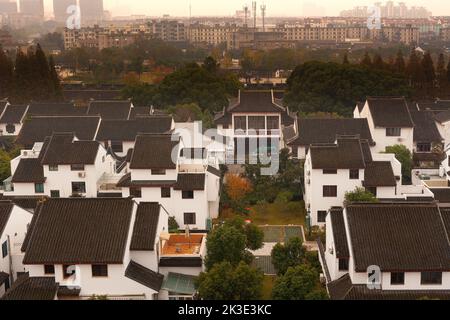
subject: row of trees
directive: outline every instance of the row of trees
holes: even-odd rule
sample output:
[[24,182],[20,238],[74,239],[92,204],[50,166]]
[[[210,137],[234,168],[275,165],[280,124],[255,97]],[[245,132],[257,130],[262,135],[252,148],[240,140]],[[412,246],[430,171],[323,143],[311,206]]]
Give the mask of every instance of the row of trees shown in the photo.
[[7,98],[14,103],[24,103],[31,100],[38,101],[54,101],[62,98],[62,91],[60,83],[55,67],[54,61],[52,55],[48,59],[39,44],[35,50],[29,50],[26,54],[19,50],[14,61],[9,57],[5,53],[0,46],[0,98]]
[[[361,62],[361,65],[376,70],[384,70],[400,74],[406,77],[409,81],[411,86],[416,88],[420,88],[424,87],[429,88],[437,87],[442,88],[446,88],[450,82],[450,61],[446,64],[446,59],[443,53],[439,55],[435,66],[431,53],[428,51],[423,54],[413,49],[406,61],[402,50],[399,50],[395,59],[385,62],[382,58],[380,54],[375,54],[372,58],[367,51]],[[348,57],[344,56],[344,64],[348,64]]]

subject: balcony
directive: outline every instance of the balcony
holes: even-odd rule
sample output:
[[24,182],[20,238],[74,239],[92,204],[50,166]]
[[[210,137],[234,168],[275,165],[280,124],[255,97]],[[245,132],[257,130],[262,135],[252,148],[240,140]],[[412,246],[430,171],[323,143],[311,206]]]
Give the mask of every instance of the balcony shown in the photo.
[[121,188],[116,186],[118,185],[117,184],[123,176],[123,175],[116,174],[112,174],[104,173],[101,177],[97,182],[97,190],[100,192],[121,192]]

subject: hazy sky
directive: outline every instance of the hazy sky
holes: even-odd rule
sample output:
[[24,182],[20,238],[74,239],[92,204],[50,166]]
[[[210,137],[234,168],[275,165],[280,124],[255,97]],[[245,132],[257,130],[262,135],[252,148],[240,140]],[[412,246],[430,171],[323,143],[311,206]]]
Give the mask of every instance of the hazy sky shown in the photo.
[[[111,11],[115,15],[144,14],[154,16],[160,16],[164,14],[169,14],[175,16],[189,16],[189,4],[192,3],[192,15],[215,15],[228,16],[232,15],[246,4],[251,4],[251,0],[142,0],[104,0],[105,9]],[[314,15],[338,15],[341,10],[348,9],[357,6],[371,5],[375,2],[380,1],[384,3],[384,0],[276,0],[265,0],[267,7],[268,16],[291,16]],[[434,15],[450,15],[450,2],[447,0],[402,0],[409,6],[425,6],[432,11]],[[52,0],[44,0],[49,11],[52,11]],[[259,0],[258,6],[264,2]]]

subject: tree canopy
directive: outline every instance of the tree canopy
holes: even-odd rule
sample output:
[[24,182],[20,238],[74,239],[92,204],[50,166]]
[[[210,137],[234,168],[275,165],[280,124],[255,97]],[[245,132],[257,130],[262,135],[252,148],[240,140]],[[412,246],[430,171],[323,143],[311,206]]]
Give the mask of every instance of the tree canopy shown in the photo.
[[410,88],[404,76],[384,70],[378,70],[367,67],[367,66],[331,63],[315,62],[308,62],[297,67],[287,81],[288,87],[285,97],[285,103],[293,110],[307,113],[322,112],[337,113],[341,115],[350,116],[357,102],[363,100],[368,96],[408,96],[410,93]]
[[306,250],[303,246],[303,241],[299,238],[292,238],[285,244],[277,244],[273,249],[271,254],[272,258],[272,262],[279,275],[284,275],[290,267],[294,267],[304,262]]

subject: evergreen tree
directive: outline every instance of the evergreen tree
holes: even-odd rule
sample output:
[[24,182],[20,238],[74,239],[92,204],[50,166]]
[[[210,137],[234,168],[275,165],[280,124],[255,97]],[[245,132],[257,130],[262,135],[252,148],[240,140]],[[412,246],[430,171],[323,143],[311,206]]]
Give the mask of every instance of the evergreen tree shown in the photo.
[[372,65],[372,61],[370,56],[368,52],[369,51],[366,51],[363,59],[361,62],[361,65],[369,67],[373,66]]
[[1,46],[0,47],[0,99],[2,99],[8,97],[11,93],[11,91],[13,83],[13,64],[10,58],[6,55]]
[[403,53],[401,49],[399,49],[397,55],[394,66],[395,73],[396,72],[403,74],[405,71],[406,66],[405,65],[405,61],[403,55]]
[[60,80],[56,71],[53,56],[50,56],[49,59],[50,77],[53,93],[53,98],[58,99],[62,97],[62,90]]
[[32,95],[32,84],[31,79],[33,78],[29,60],[28,55],[25,54],[19,49],[16,55],[14,74],[13,80],[14,78],[13,103],[24,103],[29,101]]
[[379,70],[383,70],[385,68],[385,64],[380,54],[376,54],[374,57],[373,66],[374,69]]
[[50,70],[48,62],[45,54],[42,49],[38,43],[35,53],[29,58],[33,61],[32,66],[32,73],[34,77],[33,85],[34,89],[35,95],[34,99],[40,100],[40,101],[49,99],[53,96],[54,88],[52,84]]
[[349,64],[348,56],[347,52],[344,54],[343,63],[345,65]]
[[408,63],[406,70],[406,73],[410,81],[413,86],[417,86],[421,84],[424,80],[422,64],[421,65],[420,59],[417,54],[416,55],[415,49],[412,49]]
[[444,54],[441,53],[439,56],[436,69],[436,76],[439,87],[444,88],[442,87],[446,87],[447,81],[447,72],[445,62],[445,58]]
[[432,87],[434,86],[434,82],[436,78],[436,75],[433,61],[431,57],[431,54],[427,51],[424,56],[422,60],[422,66],[424,78],[424,80],[428,85]]

